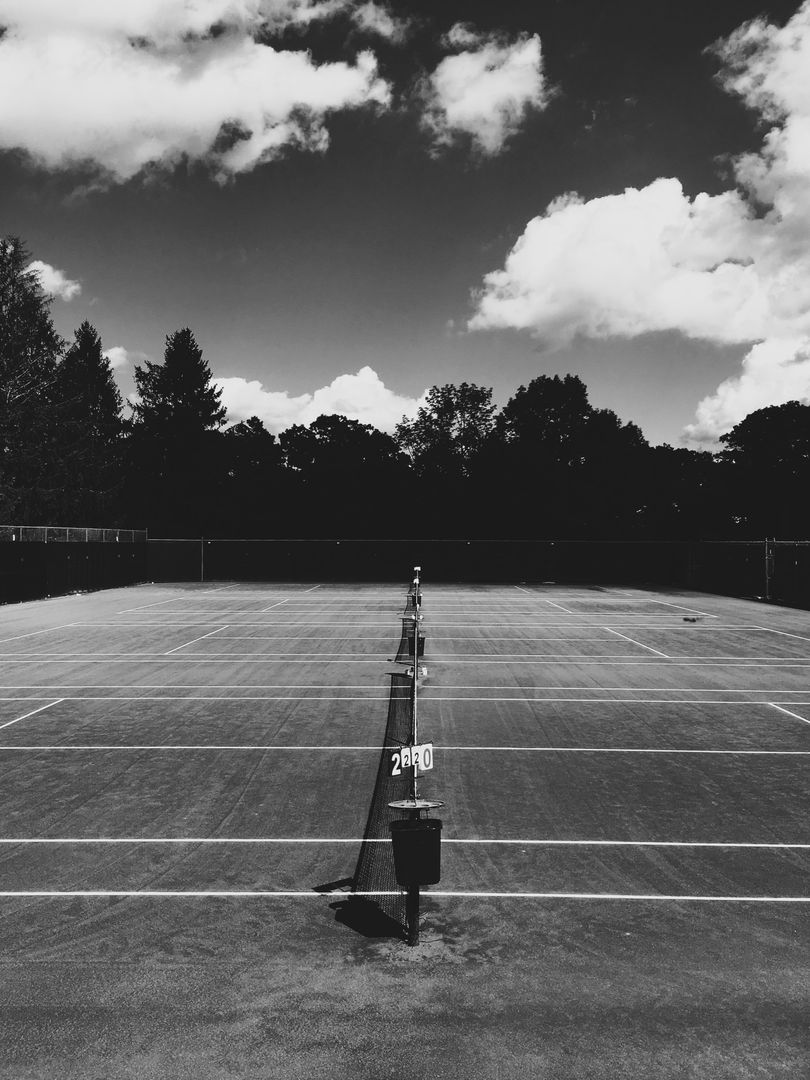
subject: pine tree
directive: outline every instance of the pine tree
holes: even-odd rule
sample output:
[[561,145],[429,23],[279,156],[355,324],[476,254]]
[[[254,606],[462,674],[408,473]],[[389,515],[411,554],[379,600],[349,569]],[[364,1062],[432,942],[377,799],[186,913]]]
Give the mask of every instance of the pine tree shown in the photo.
[[29,270],[31,255],[17,237],[0,238],[0,516],[9,521],[42,523],[53,510],[58,485],[55,475],[54,439],[56,424],[53,387],[58,362],[64,343],[54,329],[49,310],[50,303],[37,276]]
[[93,326],[85,320],[75,333],[75,339],[58,368],[55,386],[60,412],[60,419],[57,443],[61,451],[64,476],[65,508],[63,517],[82,523],[112,523],[115,514],[114,497],[120,483],[122,420],[122,400],[108,360],[103,353],[101,339]]
[[184,328],[167,337],[163,364],[150,361],[134,370],[138,399],[134,405],[130,444],[130,487],[136,507],[150,528],[178,534],[198,535],[216,521],[225,465],[219,430],[227,415],[221,403],[221,390],[212,383],[212,374],[190,329]]
[[148,360],[144,368],[135,367],[135,378],[139,400],[134,406],[134,417],[153,434],[174,439],[180,439],[220,428],[225,419],[226,411],[221,404],[221,390],[212,385],[212,374],[190,329],[184,328],[167,337],[163,365]]

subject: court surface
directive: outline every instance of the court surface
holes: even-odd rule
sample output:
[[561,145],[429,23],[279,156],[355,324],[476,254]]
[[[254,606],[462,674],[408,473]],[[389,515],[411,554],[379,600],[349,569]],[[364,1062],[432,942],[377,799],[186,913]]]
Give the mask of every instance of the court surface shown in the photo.
[[807,1076],[810,973],[810,613],[703,594],[608,587],[431,585],[427,566],[423,591],[427,675],[419,684],[419,735],[435,744],[435,769],[420,779],[420,793],[443,801],[442,880],[424,896],[421,944],[410,950],[375,912],[381,896],[351,896],[360,851],[389,841],[369,832],[383,750],[406,595],[406,585],[255,584],[151,585],[0,608],[0,938],[2,942],[0,1078],[412,1077],[703,1078],[710,1080]]

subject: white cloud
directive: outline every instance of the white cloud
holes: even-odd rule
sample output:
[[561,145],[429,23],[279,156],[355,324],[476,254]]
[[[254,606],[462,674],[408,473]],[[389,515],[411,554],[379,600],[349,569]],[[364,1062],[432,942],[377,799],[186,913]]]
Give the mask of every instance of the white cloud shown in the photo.
[[715,195],[686,196],[678,179],[659,179],[642,189],[585,201],[572,194],[553,201],[542,215],[530,221],[500,269],[485,276],[468,329],[510,328],[527,330],[551,345],[567,344],[578,334],[594,338],[633,336],[657,330],[676,330],[692,338],[718,343],[761,344],[747,352],[741,377],[726,381],[712,397],[700,402],[697,421],[687,431],[691,438],[714,439],[745,416],[748,409],[807,395],[806,374],[802,365],[810,338],[810,79],[810,0],[806,2],[782,30],[760,21],[745,26],[715,48],[725,64],[720,80],[772,123],[760,153],[744,155],[735,164],[738,188]]
[[[221,177],[251,169],[291,145],[322,151],[329,141],[323,121],[332,110],[388,104],[390,88],[378,76],[374,54],[362,51],[353,63],[316,64],[306,51],[280,51],[254,40],[252,33],[268,22],[299,22],[333,12],[335,5],[296,0],[139,0],[125,4],[48,0],[0,0],[0,23],[10,27],[0,42],[0,147],[21,148],[48,169],[90,162],[118,181],[130,178],[152,163],[170,165],[184,155],[209,161]],[[207,35],[212,23],[220,26],[217,35]]]
[[40,281],[43,291],[50,296],[55,296],[67,302],[72,300],[81,293],[82,287],[80,282],[68,278],[64,272],[40,260],[34,260],[26,268],[27,272],[36,274]]
[[464,24],[456,24],[445,37],[446,44],[465,50],[444,58],[427,81],[424,90],[426,108],[423,123],[432,134],[437,147],[450,144],[462,136],[470,137],[476,149],[486,155],[496,155],[517,131],[530,109],[543,109],[549,100],[543,73],[540,38],[523,35],[511,42],[500,36],[485,37]]
[[368,2],[362,4],[352,12],[352,18],[356,26],[363,32],[376,35],[394,43],[401,43],[408,35],[410,27],[407,21],[398,18],[391,13],[389,9],[373,2]]
[[703,399],[697,406],[696,422],[685,427],[686,438],[698,442],[715,441],[719,435],[728,431],[749,413],[773,405],[779,405],[795,399],[810,404],[810,339],[773,339],[756,344],[743,359],[741,374],[724,381],[713,394]]
[[227,408],[229,422],[238,422],[256,414],[274,434],[296,424],[308,425],[321,415],[339,414],[374,426],[383,431],[392,432],[403,415],[413,416],[425,398],[414,399],[398,395],[389,390],[371,367],[365,365],[355,374],[341,374],[329,384],[314,391],[293,397],[285,391],[267,391],[260,381],[234,377],[216,378],[214,383],[222,389],[222,403]]
[[[103,351],[103,355],[109,362],[112,369],[118,369],[129,365],[133,359],[133,355],[124,346],[113,346]],[[143,354],[136,354],[140,359]]]

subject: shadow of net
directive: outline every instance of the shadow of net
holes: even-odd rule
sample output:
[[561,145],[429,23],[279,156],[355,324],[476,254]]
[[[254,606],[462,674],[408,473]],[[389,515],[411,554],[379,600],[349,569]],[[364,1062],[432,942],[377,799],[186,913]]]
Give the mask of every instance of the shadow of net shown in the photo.
[[[403,777],[389,776],[390,751],[386,747],[406,745],[410,736],[412,679],[404,674],[396,673],[392,674],[384,742],[362,842],[352,882],[352,893],[377,893],[377,896],[353,895],[330,906],[336,911],[336,920],[369,937],[403,937],[405,930],[405,896],[396,880],[389,822],[400,815],[388,806],[389,802],[407,796]],[[404,650],[406,660],[408,647],[404,632],[399,652]]]

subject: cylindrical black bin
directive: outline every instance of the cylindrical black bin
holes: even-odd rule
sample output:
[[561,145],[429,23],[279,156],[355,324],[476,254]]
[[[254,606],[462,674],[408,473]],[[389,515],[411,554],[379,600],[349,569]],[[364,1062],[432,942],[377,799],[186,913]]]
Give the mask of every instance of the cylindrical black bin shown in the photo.
[[436,884],[440,879],[440,852],[442,821],[436,818],[407,819],[390,821],[397,884],[409,887]]
[[421,592],[410,593],[409,602],[411,607],[415,607],[422,604],[422,597]]
[[[418,657],[424,656],[425,640],[425,635],[422,633],[418,633]],[[414,634],[412,632],[407,634],[408,652],[410,656],[414,656]]]

